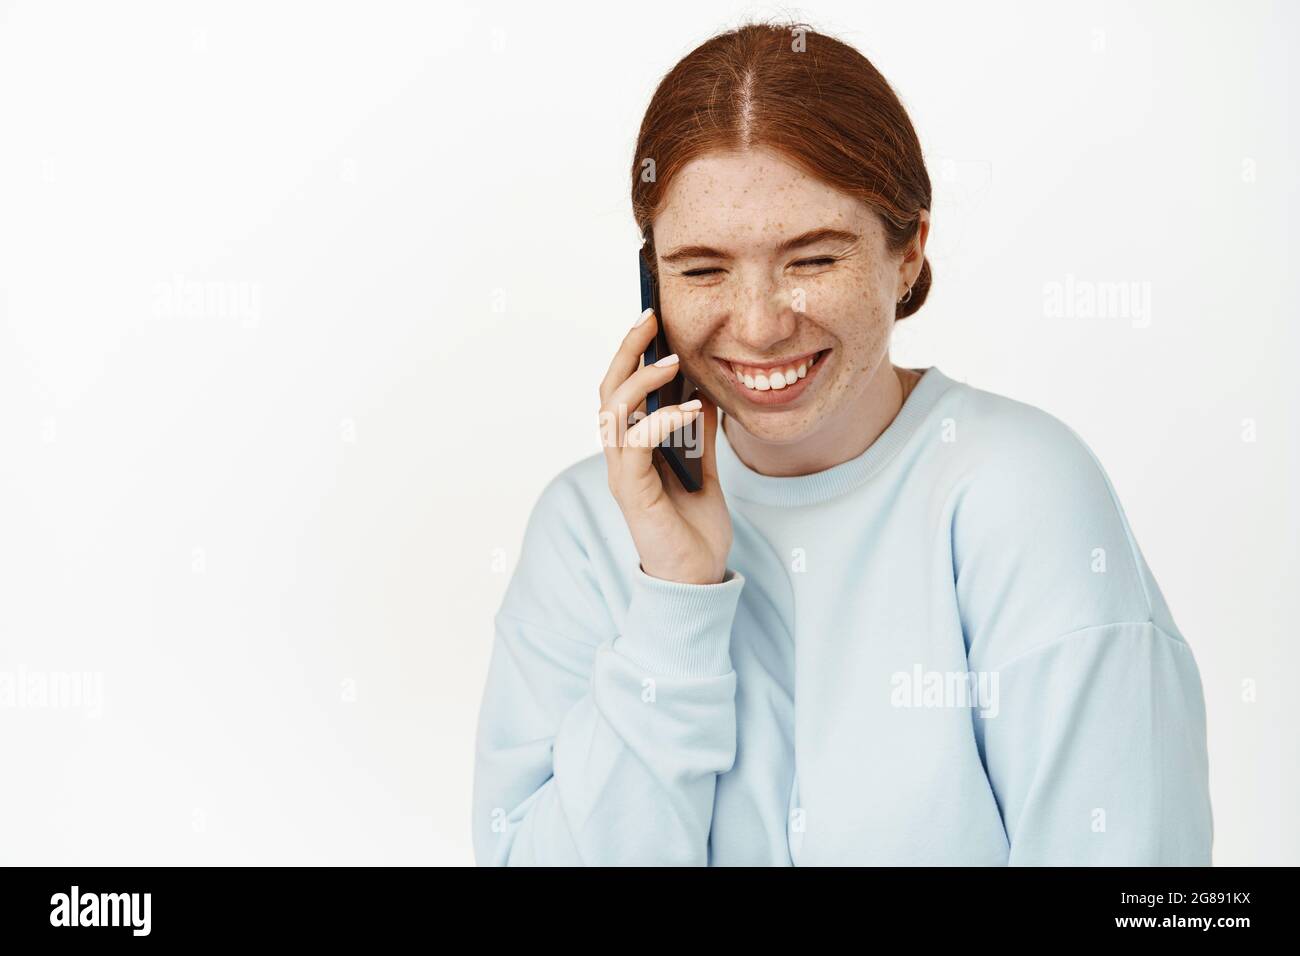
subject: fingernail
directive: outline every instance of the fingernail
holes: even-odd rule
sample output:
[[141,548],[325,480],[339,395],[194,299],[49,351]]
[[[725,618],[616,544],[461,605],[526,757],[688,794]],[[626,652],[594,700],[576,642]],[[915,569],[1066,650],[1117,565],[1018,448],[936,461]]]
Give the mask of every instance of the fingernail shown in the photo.
[[647,308],[634,323],[632,327],[635,328],[641,325],[650,317],[653,312],[653,308]]
[[670,366],[678,363],[679,359],[676,353],[673,353],[659,360],[654,363],[655,366],[664,367]]
[[692,399],[692,400],[685,402],[680,405],[681,410],[686,411],[696,410],[702,408],[702,401],[698,399]]

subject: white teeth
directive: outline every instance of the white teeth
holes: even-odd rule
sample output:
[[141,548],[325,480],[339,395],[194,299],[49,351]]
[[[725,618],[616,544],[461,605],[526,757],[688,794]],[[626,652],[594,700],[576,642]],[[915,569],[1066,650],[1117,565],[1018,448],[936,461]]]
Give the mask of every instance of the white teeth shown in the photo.
[[793,385],[797,380],[805,377],[818,359],[818,354],[796,365],[766,373],[753,374],[732,366],[738,380],[748,388],[760,391],[779,390]]
[[769,392],[775,390],[787,389],[801,378],[805,378],[818,359],[818,354],[797,365],[791,365],[787,368],[780,368],[775,371],[754,373],[744,371],[732,364],[732,371],[736,373],[736,381],[743,383],[746,389],[753,389],[757,392]]

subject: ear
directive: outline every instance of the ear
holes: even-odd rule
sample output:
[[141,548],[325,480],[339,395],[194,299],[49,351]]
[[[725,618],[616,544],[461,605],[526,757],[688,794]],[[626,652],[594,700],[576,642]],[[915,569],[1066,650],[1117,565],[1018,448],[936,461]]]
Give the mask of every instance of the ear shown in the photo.
[[926,243],[928,239],[930,220],[929,210],[923,209],[918,212],[919,223],[916,235],[906,251],[899,268],[900,287],[899,296],[905,290],[912,287],[918,279],[923,266]]

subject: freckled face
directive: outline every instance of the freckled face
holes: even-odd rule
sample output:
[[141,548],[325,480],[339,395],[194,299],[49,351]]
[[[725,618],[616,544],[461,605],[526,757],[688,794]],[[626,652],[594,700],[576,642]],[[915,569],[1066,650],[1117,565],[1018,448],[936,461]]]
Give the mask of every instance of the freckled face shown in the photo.
[[[769,149],[709,153],[689,162],[672,180],[653,225],[661,291],[662,322],[687,376],[756,439],[777,443],[796,442],[859,410],[876,374],[891,372],[888,353],[902,258],[888,253],[883,225],[868,205],[808,175]],[[802,378],[783,389],[749,389],[736,375],[776,369],[817,352],[818,356]],[[794,247],[782,248],[789,240],[820,231],[847,235],[827,235]]]

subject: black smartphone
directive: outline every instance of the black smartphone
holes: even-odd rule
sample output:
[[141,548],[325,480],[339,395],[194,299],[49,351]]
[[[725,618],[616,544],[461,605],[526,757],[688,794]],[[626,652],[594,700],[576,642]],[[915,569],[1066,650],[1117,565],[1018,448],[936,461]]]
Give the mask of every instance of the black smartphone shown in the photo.
[[[699,491],[703,484],[702,468],[703,434],[701,418],[697,418],[669,436],[653,451],[669,466],[687,492]],[[640,271],[641,309],[653,308],[656,318],[656,335],[644,354],[645,365],[649,365],[672,353],[666,336],[664,319],[660,307],[657,282],[647,258],[651,250],[648,241],[638,253]],[[651,414],[660,408],[678,404],[689,399],[695,387],[682,373],[680,369],[672,380],[663,386],[648,393],[646,401],[646,413]]]

